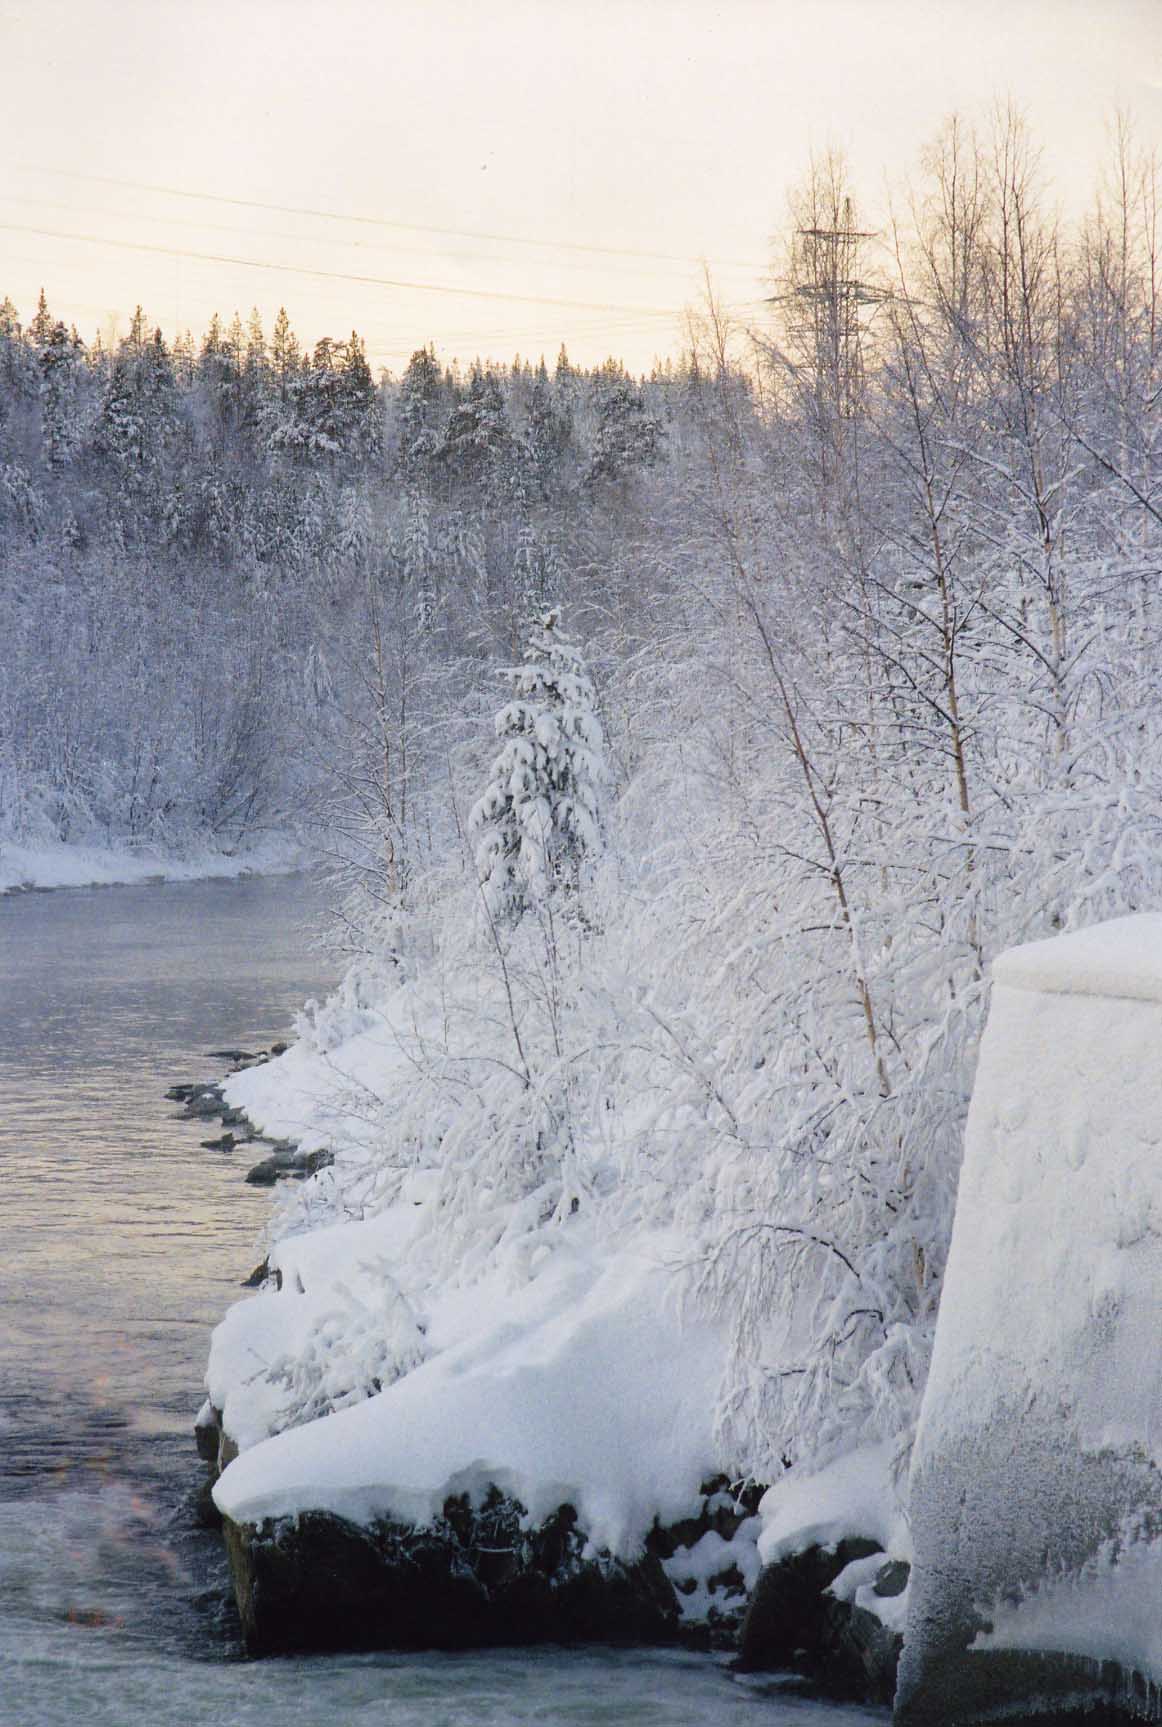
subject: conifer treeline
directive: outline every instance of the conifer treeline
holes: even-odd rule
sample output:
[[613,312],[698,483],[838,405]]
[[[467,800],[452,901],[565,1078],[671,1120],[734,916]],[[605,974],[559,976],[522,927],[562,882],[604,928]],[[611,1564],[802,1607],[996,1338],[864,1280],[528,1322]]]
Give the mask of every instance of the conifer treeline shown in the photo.
[[[510,368],[439,366],[432,349],[417,350],[400,381],[373,382],[361,338],[322,339],[305,353],[281,310],[268,342],[256,311],[244,327],[237,314],[227,327],[216,314],[198,350],[187,333],[170,347],[137,307],[127,336],[110,352],[98,337],[91,347],[52,315],[43,292],[35,315],[24,328],[10,299],[0,305],[0,533],[22,530],[51,542],[61,532],[74,545],[111,539],[132,546],[234,562],[276,564],[343,554],[340,498],[354,486],[417,486],[438,500],[542,505],[576,484],[619,478],[657,459],[663,436],[657,396],[665,375],[644,391],[615,360],[590,373],[572,367],[563,346],[553,371],[518,360]],[[320,511],[338,544],[320,539]]]
[[[281,311],[268,342],[258,320],[213,321],[198,351],[187,336],[169,346],[139,308],[117,348],[85,344],[50,313],[44,296],[26,328],[7,299],[0,308],[0,615],[8,635],[7,674],[0,696],[0,838],[186,841],[201,834],[226,844],[302,805],[304,794],[346,774],[343,756],[365,681],[359,658],[367,630],[386,632],[394,655],[413,627],[434,663],[485,661],[500,641],[516,642],[530,609],[562,596],[581,555],[592,560],[592,538],[582,525],[663,455],[672,372],[639,384],[614,360],[589,373],[572,367],[563,347],[555,366],[439,367],[431,348],[417,350],[401,379],[373,381],[358,335],[304,352]],[[46,653],[55,667],[55,687],[46,689]]]

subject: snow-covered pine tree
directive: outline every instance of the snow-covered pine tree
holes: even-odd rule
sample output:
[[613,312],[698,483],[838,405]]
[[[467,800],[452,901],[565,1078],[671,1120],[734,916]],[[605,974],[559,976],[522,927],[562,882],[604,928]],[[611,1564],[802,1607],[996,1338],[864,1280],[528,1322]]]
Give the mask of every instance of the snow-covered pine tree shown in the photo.
[[446,417],[443,383],[433,348],[424,348],[413,353],[401,380],[398,394],[396,454],[400,472],[410,483],[427,476],[434,456],[441,443],[441,419]]
[[469,823],[481,888],[489,915],[497,923],[515,923],[528,908],[543,904],[557,888],[576,896],[583,883],[586,865],[600,844],[602,788],[607,778],[603,732],[597,711],[595,690],[580,652],[561,635],[559,610],[552,609],[536,617],[529,632],[524,665],[503,671],[513,696],[498,713],[494,726],[502,744],[487,788],[470,813]]
[[664,434],[661,423],[647,405],[642,391],[625,375],[612,374],[609,362],[596,377],[599,389],[596,433],[586,482],[592,487],[600,480],[621,481],[636,470],[654,466],[661,452]]
[[66,464],[80,440],[78,396],[83,377],[83,345],[72,339],[64,324],[58,321],[52,327],[40,351],[42,422],[42,445],[46,462],[51,469],[60,469]]

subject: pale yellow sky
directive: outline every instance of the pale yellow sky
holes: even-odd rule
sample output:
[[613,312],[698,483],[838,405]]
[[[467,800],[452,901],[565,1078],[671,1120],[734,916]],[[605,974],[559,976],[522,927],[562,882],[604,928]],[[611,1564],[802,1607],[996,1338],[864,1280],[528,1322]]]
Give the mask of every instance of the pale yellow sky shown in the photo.
[[952,109],[984,121],[995,98],[1014,98],[1039,136],[1055,197],[1067,209],[1088,200],[1115,108],[1131,111],[1140,143],[1162,149],[1162,0],[0,0],[0,287],[28,317],[43,282],[53,310],[89,335],[116,314],[123,330],[137,300],[167,334],[258,305],[268,326],[281,303],[304,340],[361,331],[373,362],[400,370],[414,347],[433,339],[444,358],[554,353],[562,338],[583,363],[617,352],[636,370],[681,346],[682,309],[698,296],[702,257],[740,318],[758,317],[771,238],[810,150],[834,143],[848,151],[862,195],[882,214],[885,186],[914,171],[918,150]]

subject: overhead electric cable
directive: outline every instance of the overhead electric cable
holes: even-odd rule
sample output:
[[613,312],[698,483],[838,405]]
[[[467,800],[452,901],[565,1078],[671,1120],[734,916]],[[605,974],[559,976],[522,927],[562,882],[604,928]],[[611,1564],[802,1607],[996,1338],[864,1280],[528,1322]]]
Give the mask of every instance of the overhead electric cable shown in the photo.
[[105,236],[65,232],[34,226],[0,222],[0,230],[160,255],[367,285],[501,302],[542,305],[551,307],[633,314],[651,318],[673,318],[680,315],[680,308],[654,308],[480,289],[357,274],[176,248],[143,242],[120,240]]
[[[253,224],[241,226],[199,218],[183,218],[156,212],[114,210],[22,195],[0,190],[0,204],[30,207],[41,212],[53,210],[76,215],[80,219],[91,218],[137,224],[145,222],[205,233],[218,232],[254,242],[284,241],[294,245],[312,244],[318,236],[286,231],[255,230]],[[362,238],[336,238],[326,243],[359,251],[364,257],[381,249],[449,261],[447,249],[441,252],[433,242],[408,243],[397,239],[378,242]],[[611,270],[616,266],[588,263],[583,258],[574,263],[566,262],[555,267],[588,270],[600,269]],[[506,261],[497,257],[474,256],[466,252],[457,254],[476,267]],[[616,272],[636,278],[648,274],[638,267]]]
[[711,259],[595,244],[424,224],[362,214],[349,214],[310,207],[291,206],[150,183],[28,164],[27,168],[33,172],[176,197],[326,220],[433,234],[449,238],[472,239],[549,249],[643,259],[686,265],[708,262],[724,267],[764,271],[766,266],[753,260]]

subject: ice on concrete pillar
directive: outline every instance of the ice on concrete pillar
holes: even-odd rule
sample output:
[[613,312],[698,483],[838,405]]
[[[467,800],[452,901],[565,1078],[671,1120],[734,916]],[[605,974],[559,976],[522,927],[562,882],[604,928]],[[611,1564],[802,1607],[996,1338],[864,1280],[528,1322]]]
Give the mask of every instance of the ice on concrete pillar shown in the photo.
[[992,1001],[971,1104],[949,1263],[912,1467],[911,1510],[915,1561],[896,1709],[897,1727],[955,1727],[987,1721],[1162,1721],[1162,1165],[1162,915],[1128,917],[1008,952],[994,965]]

